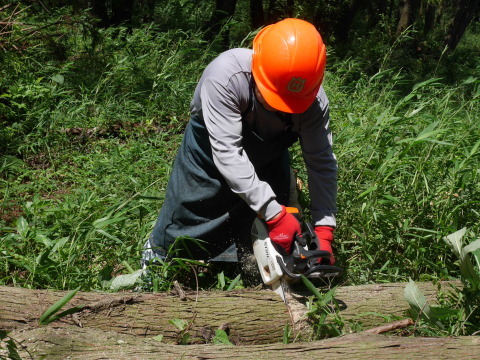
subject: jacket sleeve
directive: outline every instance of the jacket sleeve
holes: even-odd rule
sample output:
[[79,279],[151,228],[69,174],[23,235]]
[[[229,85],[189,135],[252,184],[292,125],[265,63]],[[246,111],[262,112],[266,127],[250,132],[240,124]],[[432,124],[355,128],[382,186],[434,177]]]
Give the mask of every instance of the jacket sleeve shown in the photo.
[[269,184],[260,180],[257,176],[254,168],[242,146],[242,117],[241,110],[243,102],[232,89],[216,81],[206,78],[201,86],[202,113],[209,135],[214,163],[228,184],[232,191],[238,194],[256,212],[268,219],[280,212],[281,207],[275,199],[275,195]]
[[300,136],[303,155],[307,169],[309,189],[311,204],[311,212],[313,219],[315,225],[324,225],[336,227],[336,222],[335,215],[337,211],[336,203],[337,191],[337,161],[332,149],[332,134],[329,125],[329,115],[328,100],[322,87],[316,101],[312,107],[304,114],[301,120]]

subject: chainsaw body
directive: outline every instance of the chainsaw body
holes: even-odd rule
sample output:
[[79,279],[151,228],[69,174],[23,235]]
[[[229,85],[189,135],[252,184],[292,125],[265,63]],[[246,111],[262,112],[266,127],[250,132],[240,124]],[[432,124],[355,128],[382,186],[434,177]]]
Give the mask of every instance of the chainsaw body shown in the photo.
[[268,233],[268,228],[263,220],[257,218],[253,223],[251,232],[253,245],[253,250],[264,284],[271,285],[277,282],[281,279],[285,279],[290,282],[294,282],[300,279],[302,275],[308,278],[331,277],[338,275],[342,272],[341,268],[334,266],[323,264],[323,258],[329,264],[330,253],[318,249],[319,243],[313,228],[309,223],[305,223],[305,229],[301,236],[297,236],[293,241],[291,254],[286,254],[284,249],[270,240]]
[[264,284],[270,285],[280,280],[283,275],[282,269],[278,263],[277,256],[281,256],[280,255],[269,237],[267,227],[264,221],[258,218],[253,223],[251,232],[253,244],[253,250],[259,269]]

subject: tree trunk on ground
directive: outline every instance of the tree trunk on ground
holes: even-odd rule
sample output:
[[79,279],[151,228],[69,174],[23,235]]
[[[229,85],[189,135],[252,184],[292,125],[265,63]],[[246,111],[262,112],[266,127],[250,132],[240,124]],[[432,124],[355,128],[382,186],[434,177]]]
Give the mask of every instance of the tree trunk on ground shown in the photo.
[[[305,306],[306,296],[299,294],[289,296],[288,309],[278,295],[269,290],[244,290],[227,292],[212,291],[188,293],[188,299],[184,301],[174,294],[158,293],[78,293],[62,310],[78,305],[84,305],[83,311],[50,324],[59,327],[76,325],[88,329],[114,332],[120,334],[151,338],[162,334],[164,343],[177,343],[185,332],[173,325],[169,320],[180,319],[188,325],[188,332],[192,337],[189,342],[194,343],[204,343],[220,327],[228,327],[230,339],[237,344],[261,344],[282,342],[285,324],[290,324],[296,339],[305,340],[311,338],[311,328],[307,320]],[[359,323],[366,329],[384,324],[387,316],[404,317],[409,306],[403,297],[404,283],[340,287],[336,290],[335,298],[340,305],[341,310],[338,315],[345,324]],[[40,317],[45,310],[63,296],[66,292],[5,287],[0,287],[0,330],[10,331],[35,328]],[[437,291],[437,286],[427,283],[418,283],[427,298],[432,297]]]
[[445,44],[448,48],[452,53],[460,41],[467,28],[474,16],[480,5],[480,0],[457,0],[455,14],[453,19],[450,24],[448,32],[445,38]]
[[166,344],[150,337],[142,338],[95,329],[88,329],[71,326],[60,328],[48,326],[10,335],[22,345],[17,345],[18,351],[22,359],[31,359],[30,355],[35,358],[80,360],[114,359],[118,360],[143,359],[167,359],[171,360],[210,359],[270,359],[274,360],[337,359],[474,359],[480,354],[480,342],[478,337],[418,338],[395,337],[361,333],[312,342],[294,343],[286,345],[281,344],[232,346],[222,345],[176,345]]

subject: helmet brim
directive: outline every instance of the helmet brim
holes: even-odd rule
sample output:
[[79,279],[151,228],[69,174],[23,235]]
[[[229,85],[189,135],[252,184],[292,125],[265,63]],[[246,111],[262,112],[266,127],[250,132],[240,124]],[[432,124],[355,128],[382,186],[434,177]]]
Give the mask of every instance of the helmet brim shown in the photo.
[[291,97],[282,96],[263,85],[262,82],[255,82],[258,89],[268,105],[277,110],[287,113],[302,113],[306,111],[313,103],[320,87],[321,83],[309,94],[306,96],[297,97],[299,96],[289,96]]

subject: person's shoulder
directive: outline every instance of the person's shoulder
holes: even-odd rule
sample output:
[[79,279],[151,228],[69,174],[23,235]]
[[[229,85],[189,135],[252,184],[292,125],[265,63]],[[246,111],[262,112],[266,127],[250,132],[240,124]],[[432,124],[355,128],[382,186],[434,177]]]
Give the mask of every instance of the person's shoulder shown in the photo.
[[251,58],[252,54],[253,54],[253,50],[246,48],[232,48],[221,53],[219,56],[229,56],[239,58]]
[[232,82],[237,83],[248,84],[251,74],[251,66],[252,50],[240,48],[235,48],[226,51],[217,56],[207,67],[203,73],[202,80],[211,83],[216,83],[226,87],[232,86]]
[[251,61],[253,52],[251,49],[243,48],[233,48],[221,53],[214,61],[215,65],[230,69],[235,72],[238,71],[251,71]]

